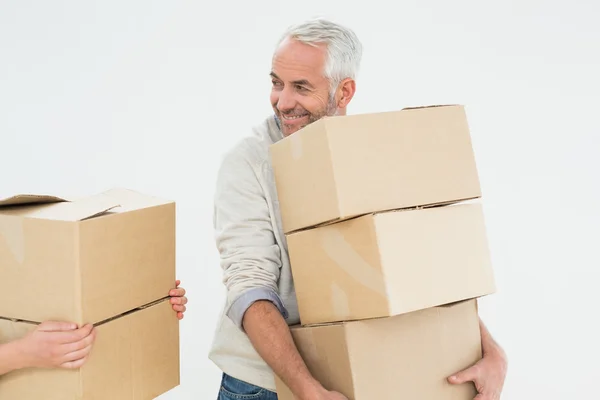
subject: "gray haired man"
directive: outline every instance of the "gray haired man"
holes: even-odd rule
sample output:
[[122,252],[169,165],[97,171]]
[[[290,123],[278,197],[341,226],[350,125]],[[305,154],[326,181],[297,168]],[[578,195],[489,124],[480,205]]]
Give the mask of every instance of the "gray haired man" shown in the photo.
[[[362,55],[362,45],[352,30],[323,19],[315,19],[289,28],[282,37],[273,55],[271,72],[272,88],[270,99],[274,114],[255,127],[252,135],[242,140],[226,154],[218,174],[215,200],[214,219],[217,243],[227,291],[227,298],[209,357],[223,372],[218,400],[248,399],[263,400],[277,400],[273,373],[280,377],[299,400],[346,400],[342,394],[326,390],[310,373],[295,346],[288,326],[299,323],[299,317],[286,243],[280,219],[275,185],[268,150],[270,145],[325,116],[344,115],[356,89],[355,81]],[[479,364],[449,379],[451,383],[473,380],[482,394],[481,400],[497,400],[503,385],[506,363],[503,352],[482,325],[482,341],[487,354]]]

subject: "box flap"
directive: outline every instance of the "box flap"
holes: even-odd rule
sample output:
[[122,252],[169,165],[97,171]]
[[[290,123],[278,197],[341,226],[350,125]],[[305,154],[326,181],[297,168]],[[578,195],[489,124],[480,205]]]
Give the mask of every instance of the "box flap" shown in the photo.
[[12,206],[15,205],[38,204],[42,204],[60,202],[69,201],[64,198],[50,195],[30,194],[18,194],[8,197],[0,197],[0,207]]
[[442,104],[438,105],[432,105],[420,106],[406,107],[401,110],[406,110],[425,109],[429,108],[448,107],[462,107],[462,105],[458,104]]
[[[69,221],[73,222],[80,221],[100,215],[119,206],[119,202],[113,198],[102,194],[99,194],[74,201],[70,201],[50,196],[45,196],[27,195],[23,198],[19,195],[10,198],[13,205],[19,207],[12,207],[0,208],[0,214],[28,218],[54,220]],[[35,199],[43,199],[43,202],[36,201],[30,202]]]
[[174,201],[148,195],[132,190],[124,188],[114,188],[101,193],[103,195],[112,199],[120,205],[118,212],[127,212],[174,203]]

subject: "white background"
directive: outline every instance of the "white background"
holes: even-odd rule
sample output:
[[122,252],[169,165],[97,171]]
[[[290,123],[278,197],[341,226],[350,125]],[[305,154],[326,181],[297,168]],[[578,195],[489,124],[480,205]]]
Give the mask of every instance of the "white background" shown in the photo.
[[348,1],[281,2],[264,0],[227,2],[183,1],[0,1],[0,196],[17,192],[45,192],[87,195],[119,185],[178,201],[178,274],[190,296],[189,310],[181,324],[182,385],[160,399],[216,399],[220,373],[206,358],[224,292],[212,230],[212,197],[216,172],[222,153],[270,113],[268,72],[274,44],[286,26],[314,15],[327,16],[353,27],[365,46],[363,66],[350,113],[392,110],[407,106],[446,103],[466,104],[484,195],[484,205],[499,292],[481,301],[481,315],[509,355],[510,365],[503,399],[574,399],[595,397],[600,376],[598,310],[600,195],[598,187],[600,132],[597,115],[600,104],[600,7],[590,0],[559,1],[369,1],[352,7]]

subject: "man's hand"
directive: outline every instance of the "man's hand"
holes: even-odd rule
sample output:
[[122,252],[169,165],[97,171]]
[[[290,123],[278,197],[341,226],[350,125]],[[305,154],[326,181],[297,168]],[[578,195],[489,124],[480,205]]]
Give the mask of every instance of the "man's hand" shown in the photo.
[[338,392],[334,391],[330,391],[324,388],[318,381],[314,380],[314,384],[312,385],[312,389],[309,389],[303,393],[303,397],[298,397],[298,394],[295,398],[302,400],[348,400],[348,398],[342,394]]
[[243,319],[243,327],[251,342],[258,353],[287,386],[297,400],[348,400],[343,395],[326,390],[311,374],[296,347],[289,328],[282,315],[272,302],[260,300],[252,304],[245,313]]
[[499,400],[503,387],[507,370],[507,361],[505,353],[493,339],[481,321],[480,321],[483,355],[482,359],[474,365],[448,378],[448,381],[453,384],[461,384],[467,382],[473,382],[479,394],[473,400]]
[[87,359],[96,336],[93,325],[87,325],[77,330],[76,324],[48,321],[42,323],[33,331],[16,342],[19,356],[19,368],[35,367],[40,368],[60,368],[73,369],[81,367]]
[[176,282],[176,288],[170,291],[169,294],[171,297],[170,301],[173,309],[177,314],[178,319],[180,320],[184,318],[184,313],[186,310],[186,305],[188,301],[187,297],[185,296],[186,292],[185,288],[180,288],[179,286],[181,282],[178,279]]
[[319,400],[348,400],[348,398],[341,394],[337,392],[332,391],[328,391],[323,394],[322,397],[319,397]]

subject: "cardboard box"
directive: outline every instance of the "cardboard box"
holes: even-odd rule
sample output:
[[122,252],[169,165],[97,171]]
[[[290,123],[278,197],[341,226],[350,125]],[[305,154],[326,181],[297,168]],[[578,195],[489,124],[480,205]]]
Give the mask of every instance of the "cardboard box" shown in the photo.
[[[97,337],[87,362],[79,369],[74,370],[58,369],[23,369],[0,376],[0,397],[4,399],[37,400],[151,400],[180,384],[179,333],[179,323],[169,301],[165,299],[149,306],[97,324]],[[21,338],[36,328],[36,324],[0,319],[0,344]]]
[[482,197],[465,111],[460,105],[404,109],[400,111],[329,117],[317,121],[271,146],[270,151],[282,219],[283,230],[287,233],[372,212],[450,202]]
[[82,323],[95,323],[123,313],[166,296],[175,284],[175,235],[176,211],[174,202],[143,195],[129,190],[116,189],[104,193],[74,201],[67,201],[51,196],[20,195],[0,200],[0,317],[39,322],[51,319]]
[[479,200],[456,204],[429,208],[374,213],[348,220],[290,234],[287,240],[301,323],[310,324],[391,316],[426,308],[490,294],[495,291],[495,282],[487,240],[483,210]]
[[[293,339],[310,372],[326,389],[340,392],[351,400],[395,400],[400,399],[423,400],[441,399],[446,400],[471,400],[477,395],[472,383],[457,386],[449,384],[446,378],[478,361],[482,356],[481,342],[476,299],[428,309],[393,317],[304,327],[296,326],[291,328]],[[275,375],[278,400],[294,400],[292,394],[283,382]]]

